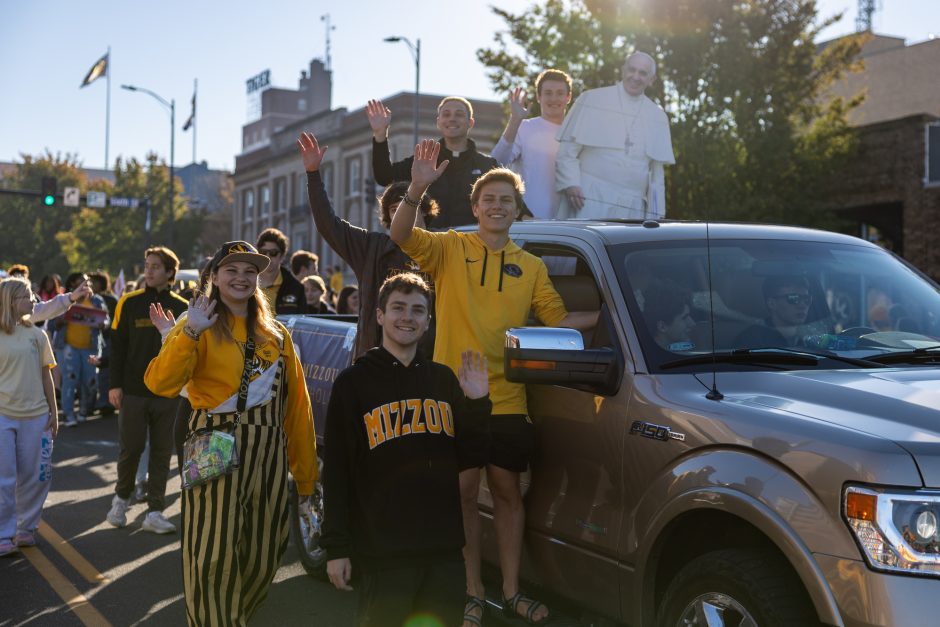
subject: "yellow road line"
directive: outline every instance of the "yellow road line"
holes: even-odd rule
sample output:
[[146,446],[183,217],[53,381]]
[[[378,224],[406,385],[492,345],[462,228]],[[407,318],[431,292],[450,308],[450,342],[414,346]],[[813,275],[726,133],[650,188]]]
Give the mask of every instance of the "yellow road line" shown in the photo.
[[83,557],[63,538],[46,523],[40,520],[39,529],[39,535],[54,549],[77,571],[90,583],[101,584],[109,583],[108,579],[99,572]]
[[86,627],[112,627],[106,618],[95,609],[84,595],[78,591],[72,583],[53,565],[51,561],[36,548],[26,548],[20,551],[44,578]]

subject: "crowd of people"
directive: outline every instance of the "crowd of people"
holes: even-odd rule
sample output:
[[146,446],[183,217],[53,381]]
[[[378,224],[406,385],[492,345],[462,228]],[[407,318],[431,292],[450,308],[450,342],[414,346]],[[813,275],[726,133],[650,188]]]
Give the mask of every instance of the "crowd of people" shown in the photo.
[[526,324],[531,310],[542,324],[588,330],[597,324],[599,312],[568,312],[542,261],[511,241],[510,226],[523,218],[610,217],[645,218],[665,215],[662,169],[673,160],[665,113],[643,94],[657,75],[654,59],[639,51],[625,59],[622,84],[583,93],[570,112],[572,78],[555,68],[541,73],[534,86],[540,113],[536,118],[522,89],[511,93],[509,122],[492,156],[481,153],[468,135],[474,124],[472,104],[458,96],[444,97],[437,110],[440,141],[423,140],[409,158],[392,164],[386,139],[392,114],[379,100],[369,101],[366,111],[373,134],[373,176],[386,188],[379,201],[379,221],[387,232],[368,231],[336,216],[319,172],[326,150],[311,133],[302,133],[297,143],[307,176],[309,202],[317,230],[357,278],[347,286],[340,265],[320,273],[318,256],[311,251],[290,251],[289,239],[276,228],[265,229],[256,242],[228,241],[206,262],[197,285],[177,294],[178,257],[164,246],[144,250],[142,280],[115,297],[105,273],[44,277],[34,289],[23,266],[12,267],[0,290],[0,555],[34,544],[39,514],[49,486],[52,441],[58,430],[58,399],[66,425],[78,425],[94,412],[118,412],[118,477],[106,522],[125,528],[133,499],[147,503],[143,530],[171,534],[178,529],[163,513],[168,472],[174,449],[182,463],[192,437],[209,431],[231,434],[238,463],[214,479],[185,486],[182,505],[183,588],[190,625],[244,625],[264,599],[287,544],[287,473],[305,499],[319,478],[312,412],[300,362],[287,329],[274,315],[304,314],[357,315],[355,362],[335,380],[326,420],[324,545],[330,582],[344,591],[358,577],[360,625],[401,625],[414,615],[429,614],[442,625],[482,626],[486,609],[477,496],[484,471],[493,499],[504,612],[532,624],[543,624],[553,615],[547,606],[521,590],[519,576],[525,513],[519,483],[536,443],[523,385],[506,381],[503,371],[504,330]]

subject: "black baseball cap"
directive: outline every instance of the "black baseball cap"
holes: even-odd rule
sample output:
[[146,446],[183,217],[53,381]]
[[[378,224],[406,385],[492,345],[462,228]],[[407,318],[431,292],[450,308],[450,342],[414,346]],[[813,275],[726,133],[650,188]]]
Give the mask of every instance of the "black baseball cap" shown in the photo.
[[233,262],[246,262],[256,267],[260,273],[267,268],[270,262],[270,258],[266,255],[259,253],[253,244],[243,241],[234,241],[223,244],[214,256],[210,264],[211,271],[214,272],[221,266]]

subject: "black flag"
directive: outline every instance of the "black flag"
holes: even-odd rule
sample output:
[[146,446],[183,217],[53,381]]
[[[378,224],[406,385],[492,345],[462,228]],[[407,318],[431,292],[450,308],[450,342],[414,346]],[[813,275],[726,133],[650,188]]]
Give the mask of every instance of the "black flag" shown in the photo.
[[192,110],[191,114],[184,124],[182,128],[183,131],[188,131],[193,125],[195,121],[196,111],[196,95],[194,92],[192,99]]
[[108,70],[109,53],[107,53],[97,61],[88,72],[80,87],[80,89],[90,84],[99,78],[107,74]]

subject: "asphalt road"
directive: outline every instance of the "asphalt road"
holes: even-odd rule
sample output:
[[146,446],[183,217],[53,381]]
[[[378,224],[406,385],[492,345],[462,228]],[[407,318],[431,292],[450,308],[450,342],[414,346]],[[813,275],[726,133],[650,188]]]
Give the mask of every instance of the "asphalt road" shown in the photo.
[[[104,520],[114,492],[118,450],[116,417],[93,417],[86,423],[70,429],[63,428],[55,442],[52,488],[44,510],[38,546],[0,560],[0,590],[2,594],[0,626],[87,626],[186,625],[182,594],[180,534],[156,535],[140,529],[147,506],[136,503],[128,512],[128,527],[115,529]],[[290,546],[266,601],[250,625],[342,627],[354,624],[355,593],[342,593],[306,575]],[[180,526],[180,484],[173,457],[166,515],[175,525]]]

